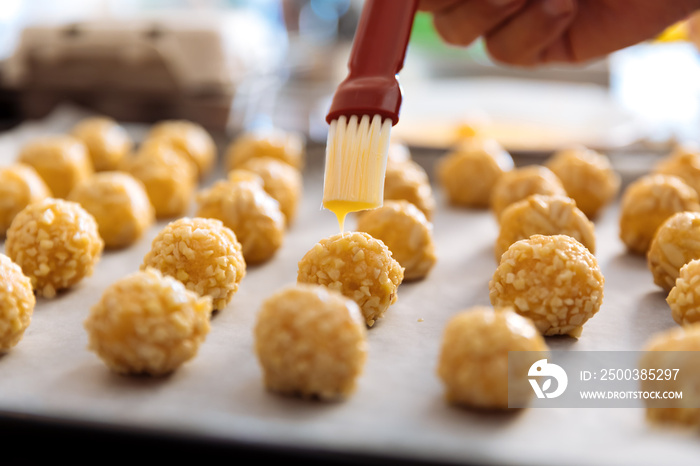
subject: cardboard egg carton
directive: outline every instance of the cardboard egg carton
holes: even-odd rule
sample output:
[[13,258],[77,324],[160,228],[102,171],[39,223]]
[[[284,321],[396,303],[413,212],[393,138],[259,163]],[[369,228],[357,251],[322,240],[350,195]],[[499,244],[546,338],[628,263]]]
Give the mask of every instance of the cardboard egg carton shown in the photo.
[[206,22],[140,19],[93,21],[61,25],[31,26],[24,30],[14,53],[5,63],[3,69],[3,87],[15,91],[23,118],[39,118],[51,111],[58,103],[68,101],[124,121],[151,122],[168,118],[181,118],[196,121],[211,129],[224,129],[229,122],[238,85],[251,74],[250,60],[232,50],[221,30]]

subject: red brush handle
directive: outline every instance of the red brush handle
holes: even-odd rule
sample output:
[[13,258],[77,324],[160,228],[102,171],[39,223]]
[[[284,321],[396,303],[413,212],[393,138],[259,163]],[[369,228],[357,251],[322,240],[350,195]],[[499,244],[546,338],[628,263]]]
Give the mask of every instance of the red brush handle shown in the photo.
[[361,15],[355,35],[348,65],[349,70],[348,77],[338,86],[326,119],[328,123],[343,115],[372,115],[379,114],[384,118],[391,119],[393,126],[398,122],[402,97],[397,75],[402,68],[409,38],[417,6],[417,0],[366,0]]

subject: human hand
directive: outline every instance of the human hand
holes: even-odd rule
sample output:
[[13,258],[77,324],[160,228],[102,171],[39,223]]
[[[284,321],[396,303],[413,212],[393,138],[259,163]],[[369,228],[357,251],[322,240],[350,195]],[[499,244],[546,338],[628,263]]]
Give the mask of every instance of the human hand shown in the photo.
[[554,62],[575,63],[587,61],[656,36],[671,24],[683,19],[700,7],[700,0],[447,0],[419,0],[419,10],[431,12],[437,32],[447,43],[466,46],[482,35],[489,54],[497,61],[512,65],[531,66]]

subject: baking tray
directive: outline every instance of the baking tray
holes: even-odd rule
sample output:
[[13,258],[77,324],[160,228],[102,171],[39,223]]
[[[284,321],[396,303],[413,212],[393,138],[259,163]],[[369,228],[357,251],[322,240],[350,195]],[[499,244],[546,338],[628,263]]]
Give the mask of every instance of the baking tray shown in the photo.
[[[304,193],[298,218],[286,235],[284,244],[272,261],[249,269],[230,305],[213,317],[211,331],[196,358],[165,378],[119,376],[110,372],[94,354],[88,351],[83,321],[106,287],[119,278],[138,269],[152,239],[167,222],[157,223],[141,240],[126,250],[105,253],[92,276],[53,300],[38,299],[32,322],[20,343],[0,359],[0,430],[11,431],[12,421],[61,434],[78,426],[93,432],[129,433],[131,439],[144,439],[201,442],[203,452],[211,445],[248,448],[244,451],[276,452],[282,455],[302,452],[327,461],[354,458],[366,463],[370,458],[406,462],[473,464],[548,465],[572,464],[593,465],[697,464],[700,448],[695,431],[647,424],[643,409],[527,409],[509,413],[479,412],[446,405],[436,366],[442,332],[449,317],[473,305],[489,305],[488,282],[496,266],[492,248],[498,231],[491,212],[448,207],[439,189],[435,189],[438,206],[433,222],[438,261],[427,280],[400,285],[397,301],[368,333],[369,356],[356,393],[345,402],[323,403],[281,396],[265,391],[253,348],[253,328],[260,303],[273,292],[296,281],[297,261],[321,238],[338,232],[334,215],[321,209],[323,147],[311,147],[304,175]],[[546,342],[555,350],[640,350],[653,333],[675,327],[662,293],[654,284],[643,258],[627,254],[617,234],[618,206],[613,203],[596,223],[598,261],[606,278],[603,308],[585,325],[581,338],[549,337]],[[54,132],[68,127],[79,114],[69,114],[24,126],[0,137],[1,163],[13,161],[19,143],[42,132]],[[434,156],[416,157],[432,174]]]

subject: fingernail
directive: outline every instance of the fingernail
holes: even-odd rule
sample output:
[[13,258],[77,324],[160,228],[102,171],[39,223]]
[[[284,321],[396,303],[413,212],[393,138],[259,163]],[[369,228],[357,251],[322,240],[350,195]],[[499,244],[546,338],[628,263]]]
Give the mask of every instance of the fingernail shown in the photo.
[[573,11],[574,7],[574,3],[573,0],[543,0],[542,7],[545,12],[549,15],[554,16],[560,16],[565,15]]

